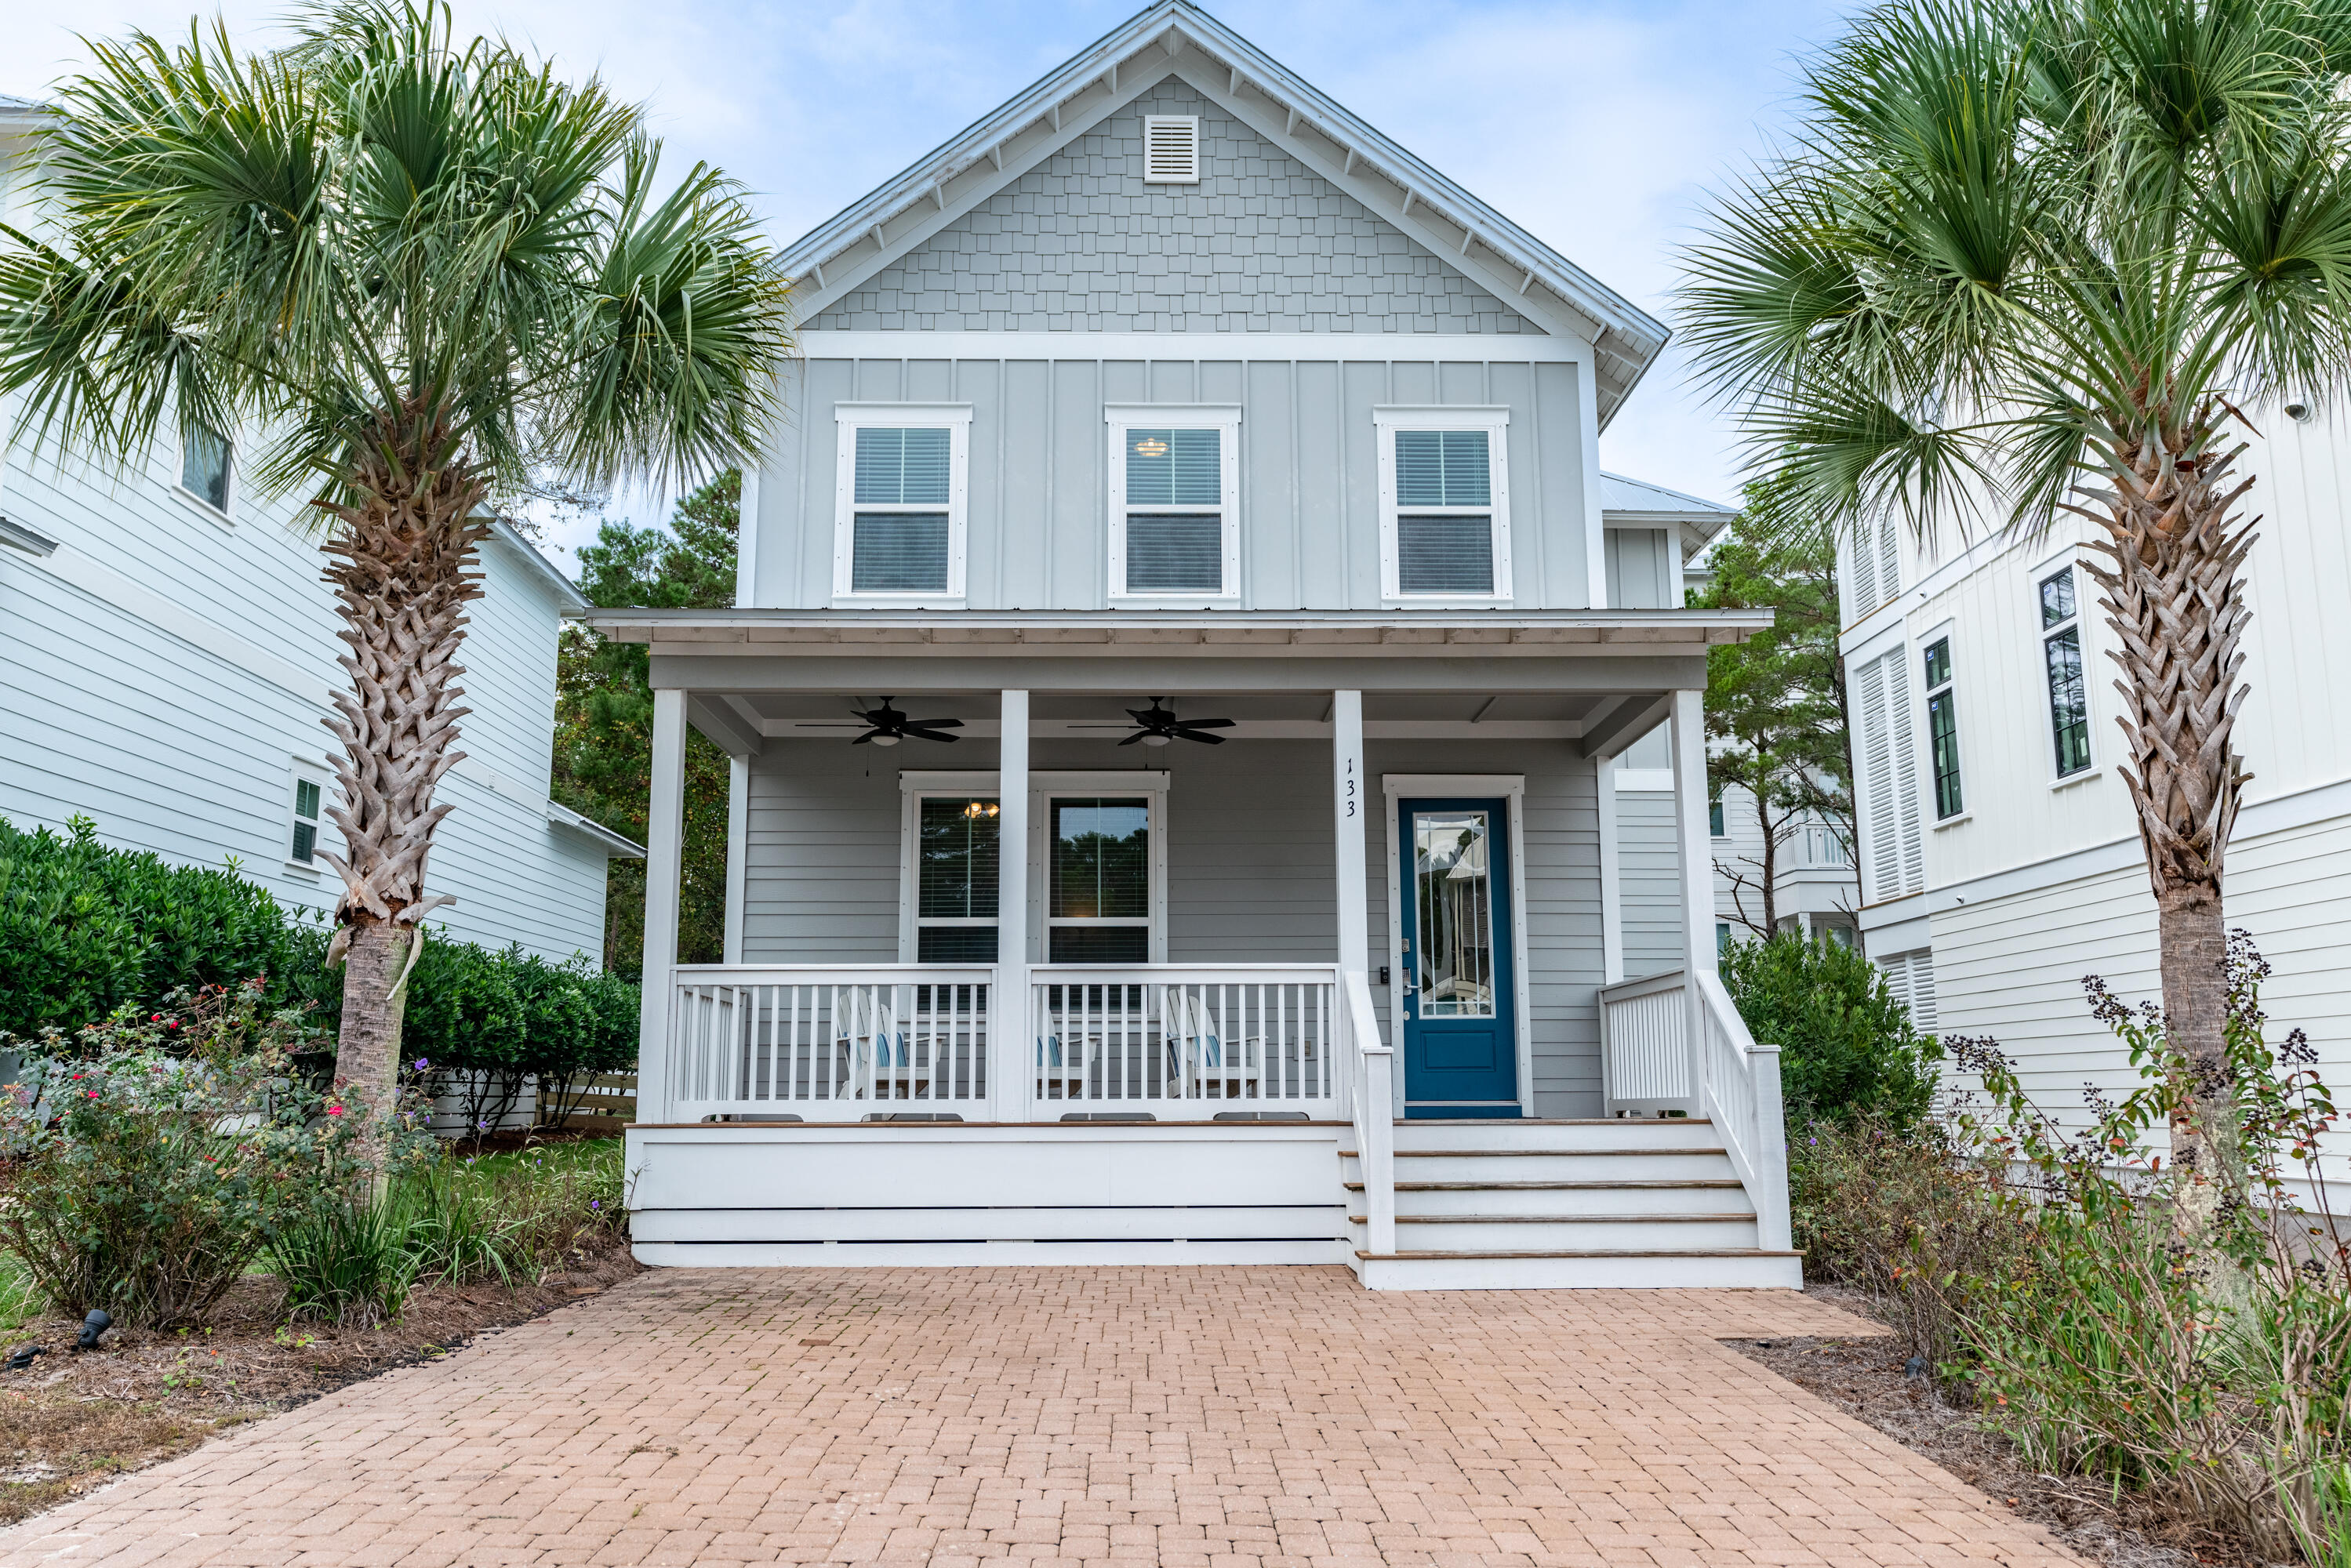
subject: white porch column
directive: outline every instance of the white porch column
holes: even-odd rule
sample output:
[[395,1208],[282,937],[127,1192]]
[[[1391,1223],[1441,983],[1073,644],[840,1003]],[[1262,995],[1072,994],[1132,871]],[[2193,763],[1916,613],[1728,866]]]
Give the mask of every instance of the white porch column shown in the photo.
[[1669,720],[1685,941],[1686,1037],[1690,1053],[1691,1087],[1694,1102],[1703,1093],[1703,1000],[1697,976],[1716,970],[1718,956],[1714,936],[1714,896],[1702,691],[1685,689],[1673,692]]
[[686,692],[657,688],[653,694],[641,1008],[637,1120],[643,1124],[669,1119],[669,1019],[674,998],[679,933],[684,819],[684,772],[686,730]]
[[1603,935],[1604,984],[1614,985],[1625,979],[1620,845],[1616,788],[1618,757],[1611,755],[1594,758]]
[[998,802],[999,868],[998,895],[998,956],[990,1023],[994,1037],[990,1077],[993,1114],[997,1120],[1027,1120],[1034,1084],[1034,1032],[1029,1021],[1029,693],[1008,690],[1001,692]]
[[1338,963],[1343,969],[1365,969],[1369,956],[1365,841],[1365,817],[1369,800],[1364,772],[1362,692],[1340,691],[1332,693],[1333,799],[1336,860],[1337,938]]
[[722,961],[728,965],[742,964],[743,929],[747,893],[748,800],[751,758],[743,755],[729,757],[729,795],[726,847],[726,869]]

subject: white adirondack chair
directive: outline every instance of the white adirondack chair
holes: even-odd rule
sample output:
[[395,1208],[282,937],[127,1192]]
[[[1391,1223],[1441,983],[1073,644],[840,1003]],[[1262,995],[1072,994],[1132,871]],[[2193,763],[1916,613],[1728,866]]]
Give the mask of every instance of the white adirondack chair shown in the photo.
[[1259,1092],[1263,1041],[1259,1036],[1226,1040],[1215,1017],[1202,998],[1188,988],[1171,987],[1167,992],[1166,1019],[1171,1071],[1179,1079],[1184,1098],[1256,1098]]
[[892,1003],[862,985],[841,993],[834,1018],[835,1030],[846,1046],[851,1064],[852,1094],[858,1099],[917,1098],[928,1090],[928,1072],[914,1061],[909,1036],[896,1021]]

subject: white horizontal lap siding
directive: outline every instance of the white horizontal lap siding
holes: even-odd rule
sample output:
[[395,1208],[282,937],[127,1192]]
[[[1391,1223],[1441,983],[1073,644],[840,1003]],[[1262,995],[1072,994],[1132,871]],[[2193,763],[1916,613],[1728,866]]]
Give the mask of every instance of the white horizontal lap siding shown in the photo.
[[1408,338],[1333,343],[1329,360],[1254,359],[1246,337],[1169,341],[1170,359],[1087,357],[1081,332],[1049,359],[809,359],[789,372],[788,398],[804,414],[772,435],[758,483],[758,602],[766,607],[818,608],[833,602],[837,441],[827,412],[841,402],[969,406],[966,601],[972,609],[1081,610],[1108,607],[1108,496],[1103,409],[1150,403],[1238,406],[1238,608],[1266,610],[1374,608],[1381,604],[1375,406],[1420,404],[1508,407],[1514,604],[1529,608],[1580,607],[1586,602],[1582,409],[1574,363],[1418,358]]

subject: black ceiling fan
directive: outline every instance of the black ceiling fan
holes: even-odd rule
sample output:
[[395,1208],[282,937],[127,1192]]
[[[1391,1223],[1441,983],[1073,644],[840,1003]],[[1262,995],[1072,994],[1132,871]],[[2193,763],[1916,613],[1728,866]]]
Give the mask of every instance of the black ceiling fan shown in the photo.
[[[879,706],[869,710],[852,710],[867,731],[852,739],[852,744],[872,744],[888,747],[909,737],[950,744],[960,737],[944,731],[961,727],[963,721],[955,718],[913,719],[893,706],[893,697],[884,695]],[[860,727],[860,724],[810,722],[802,727]]]
[[[1145,710],[1126,710],[1138,727],[1118,744],[1124,746],[1140,743],[1159,747],[1176,738],[1208,744],[1221,744],[1225,737],[1204,731],[1233,727],[1235,721],[1228,718],[1181,719],[1166,704],[1165,698],[1154,696],[1151,707]],[[1071,727],[1118,727],[1115,724],[1075,726]]]

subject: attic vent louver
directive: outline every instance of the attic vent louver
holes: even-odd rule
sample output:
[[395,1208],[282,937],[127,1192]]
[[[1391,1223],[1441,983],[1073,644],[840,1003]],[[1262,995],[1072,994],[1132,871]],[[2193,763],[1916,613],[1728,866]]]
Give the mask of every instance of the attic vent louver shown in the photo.
[[1199,119],[1195,116],[1152,116],[1144,117],[1144,182],[1158,183],[1196,183],[1200,182],[1199,152]]

